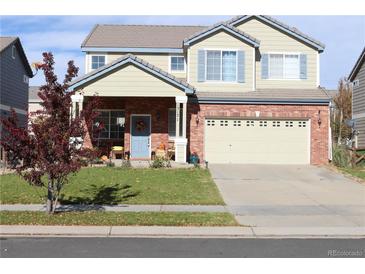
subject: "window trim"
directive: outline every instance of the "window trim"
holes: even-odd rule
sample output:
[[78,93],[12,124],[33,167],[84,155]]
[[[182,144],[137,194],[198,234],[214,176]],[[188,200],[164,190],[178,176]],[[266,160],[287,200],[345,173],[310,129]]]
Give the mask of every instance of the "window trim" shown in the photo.
[[[169,55],[168,58],[168,72],[171,73],[186,73],[187,62],[185,56],[183,55]],[[171,58],[174,57],[180,57],[184,58],[184,70],[172,70],[171,67]]]
[[15,59],[16,57],[16,47],[14,44],[12,47],[12,52],[11,53],[12,59]]
[[[204,83],[208,83],[217,84],[217,83],[224,84],[241,84],[239,83],[238,82],[238,51],[241,49],[233,48],[235,49],[227,48],[204,48],[205,56],[205,79]],[[223,74],[223,63],[222,52],[224,51],[228,51],[226,52],[232,51],[236,52],[236,66],[235,81],[224,81],[222,80]],[[207,77],[207,57],[208,51],[220,51],[221,66],[220,71],[220,80],[208,80]]]
[[[94,111],[100,112],[104,111],[104,112],[108,111],[109,113],[109,126],[110,124],[111,117],[110,113],[113,111],[123,111],[125,115],[125,109],[95,109]],[[107,138],[100,137],[98,138],[94,138],[93,136],[93,139],[98,140],[107,140],[120,139],[118,138],[110,138],[110,127],[108,131],[108,135],[109,137]],[[93,122],[93,126],[94,128],[94,124]],[[125,117],[127,116],[123,116]],[[126,121],[125,122],[126,124]]]
[[23,81],[25,84],[29,84],[29,77],[27,75],[23,75]]
[[[304,53],[300,52],[268,52],[265,54],[268,54],[268,78],[266,79],[261,79],[263,80],[284,81],[299,81],[308,80],[306,79],[301,79],[300,76],[300,55]],[[298,78],[285,78],[285,55],[297,55],[299,59],[299,73]],[[274,55],[272,54],[279,54],[283,55],[283,78],[270,78],[270,55]]]
[[89,54],[89,61],[88,59],[89,63],[88,65],[89,69],[89,73],[91,71],[93,71],[97,69],[93,69],[92,66],[92,57],[95,56],[104,56],[105,60],[105,64],[104,64],[105,66],[108,62],[108,54],[104,53],[106,54],[98,54],[92,53],[94,54]]

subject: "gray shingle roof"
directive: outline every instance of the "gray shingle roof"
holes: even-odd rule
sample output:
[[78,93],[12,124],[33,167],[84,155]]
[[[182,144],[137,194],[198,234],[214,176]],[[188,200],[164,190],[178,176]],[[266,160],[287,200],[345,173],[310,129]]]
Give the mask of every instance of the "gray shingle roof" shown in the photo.
[[321,48],[323,49],[325,48],[325,44],[305,34],[296,28],[288,25],[270,16],[264,15],[240,15],[235,17],[225,22],[234,26],[236,22],[238,22],[242,20],[248,19],[252,17],[256,17],[260,19],[260,17],[265,19],[272,23],[282,27],[283,28],[289,32],[292,32],[307,40],[308,40],[317,45]]
[[131,54],[127,54],[103,66],[84,75],[76,79],[70,83],[70,87],[78,83],[102,72],[118,64],[128,60],[129,59],[134,61],[145,67],[154,71],[161,75],[166,77],[171,80],[177,84],[179,84],[193,91],[196,89],[193,86],[189,84],[185,81],[180,78],[178,78],[147,62],[146,61]]
[[28,101],[31,102],[39,102],[43,101],[39,98],[38,94],[40,86],[29,86],[29,97]]
[[155,25],[96,25],[83,42],[81,47],[109,47],[132,48],[182,48],[183,40],[193,34],[208,27],[205,26],[187,26]]
[[290,89],[262,89],[254,91],[246,92],[196,92],[196,95],[199,100],[223,100],[242,101],[249,100],[266,101],[264,100],[273,101],[304,101],[321,101],[328,102],[330,99],[325,90],[321,89],[300,89],[296,90]]
[[18,49],[23,62],[23,64],[28,74],[28,77],[33,77],[33,73],[23,48],[21,43],[19,37],[6,37],[2,36],[1,38],[0,36],[0,53],[2,52],[11,45],[14,44]]
[[18,37],[0,37],[0,52],[1,52],[14,42],[14,41],[18,39]]
[[189,37],[185,39],[184,40],[184,44],[189,42],[191,40],[200,36],[204,36],[204,34],[208,33],[216,28],[223,27],[225,27],[232,31],[238,35],[241,36],[249,41],[253,44],[255,44],[259,45],[260,43],[260,41],[252,36],[238,29],[231,25],[224,22],[220,22],[199,32],[196,33]]

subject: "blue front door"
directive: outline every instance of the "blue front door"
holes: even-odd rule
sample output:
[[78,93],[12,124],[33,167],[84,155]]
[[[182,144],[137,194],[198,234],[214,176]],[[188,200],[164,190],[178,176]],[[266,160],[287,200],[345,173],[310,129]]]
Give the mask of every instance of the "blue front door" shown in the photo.
[[144,115],[133,115],[131,119],[131,158],[150,158],[150,141],[151,125],[150,116]]

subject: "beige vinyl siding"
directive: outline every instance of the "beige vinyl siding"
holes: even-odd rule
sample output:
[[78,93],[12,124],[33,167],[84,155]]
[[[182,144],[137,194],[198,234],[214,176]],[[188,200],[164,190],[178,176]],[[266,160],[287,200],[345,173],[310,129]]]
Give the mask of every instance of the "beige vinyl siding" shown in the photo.
[[96,93],[100,96],[111,96],[150,97],[176,96],[185,94],[183,91],[162,80],[157,78],[157,77],[138,68],[133,65],[128,65],[125,67],[120,68],[115,71],[111,72],[99,79],[83,87],[77,88],[83,90],[85,96],[91,96]]
[[[183,54],[171,54],[155,53],[157,54],[149,53],[151,54],[143,53],[132,53],[132,54],[157,67],[165,71],[170,73],[176,77],[186,79],[186,72],[170,72],[169,69],[169,61],[170,55],[177,56],[183,56]],[[120,57],[128,53],[116,53],[110,52],[106,55],[108,56],[107,58],[108,62],[111,62]]]
[[[196,87],[197,91],[214,92],[237,92],[252,91],[253,87],[253,47],[225,32],[221,31],[191,46],[188,52],[189,57],[188,58],[188,80],[190,84]],[[197,62],[198,58],[197,53],[199,49],[207,50],[211,49],[228,50],[241,50],[245,52],[245,83],[235,83],[213,82],[197,82]]]
[[353,114],[365,113],[365,63],[363,63],[355,79],[355,80],[359,80],[359,86],[353,88]]
[[277,80],[261,79],[261,64],[259,60],[256,60],[256,80],[257,78],[256,87],[257,89],[278,88],[297,88],[302,89],[308,88],[308,89],[317,87],[317,56],[318,52],[314,49],[280,31],[277,30],[255,19],[252,19],[237,26],[238,29],[251,35],[260,41],[260,46],[259,50],[261,54],[273,52],[279,52],[281,53],[288,52],[307,54],[307,80]]

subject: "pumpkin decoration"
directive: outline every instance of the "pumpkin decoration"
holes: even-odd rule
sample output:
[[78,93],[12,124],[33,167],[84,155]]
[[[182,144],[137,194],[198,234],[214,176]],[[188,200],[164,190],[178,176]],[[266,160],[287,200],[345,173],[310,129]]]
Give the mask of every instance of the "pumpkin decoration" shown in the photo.
[[105,155],[104,154],[101,158],[102,161],[107,161],[108,159],[109,158]]

